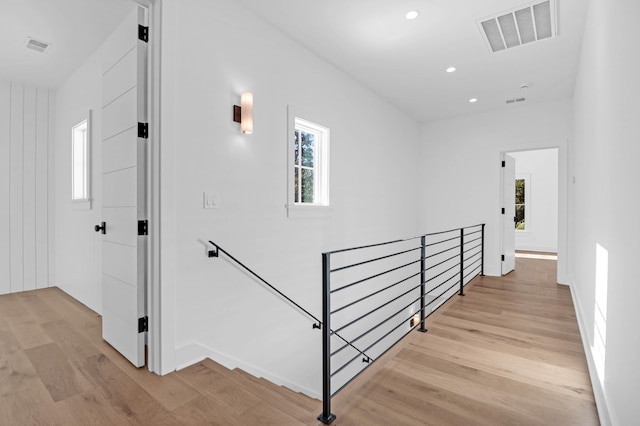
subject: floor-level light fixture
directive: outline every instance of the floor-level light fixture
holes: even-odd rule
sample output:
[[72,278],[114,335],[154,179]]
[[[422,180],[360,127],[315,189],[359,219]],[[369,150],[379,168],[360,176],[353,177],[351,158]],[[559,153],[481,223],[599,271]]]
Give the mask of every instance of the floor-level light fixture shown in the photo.
[[253,93],[249,92],[243,92],[241,95],[241,106],[234,105],[233,112],[233,121],[240,123],[241,130],[243,134],[253,134]]

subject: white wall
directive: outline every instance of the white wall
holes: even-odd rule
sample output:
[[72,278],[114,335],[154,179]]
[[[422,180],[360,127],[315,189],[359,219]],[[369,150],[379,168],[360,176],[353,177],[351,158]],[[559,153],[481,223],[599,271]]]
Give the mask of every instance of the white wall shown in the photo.
[[546,252],[557,252],[558,230],[558,149],[553,149],[516,152],[509,153],[516,159],[516,179],[524,176],[527,180],[527,185],[525,189],[526,199],[529,204],[525,206],[526,229],[522,231],[516,231],[515,240],[516,250],[524,250]]
[[558,281],[565,284],[566,260],[566,147],[571,133],[571,105],[570,100],[540,104],[520,105],[493,112],[444,120],[425,124],[422,129],[420,160],[421,184],[421,229],[429,232],[486,222],[485,275],[500,275],[500,158],[500,152],[506,152],[555,147],[559,148],[559,204]]
[[[207,259],[205,241],[211,238],[317,316],[321,311],[321,255],[322,251],[417,234],[418,230],[417,173],[418,124],[341,72],[281,34],[232,1],[204,1],[178,2],[164,1],[163,58],[172,58],[173,62],[163,69],[162,197],[163,297],[165,340],[175,338],[177,366],[183,366],[207,355],[316,395],[320,390],[320,334],[311,328],[311,322],[225,259]],[[331,129],[331,213],[323,218],[287,219],[285,205],[287,201],[287,105],[300,107],[320,116]],[[241,135],[238,124],[232,121],[232,105],[239,102],[240,91],[254,92],[255,129],[252,136]],[[202,208],[204,190],[220,193],[221,209],[207,211]],[[174,312],[165,304],[175,296]],[[175,318],[175,335],[170,334],[171,318]],[[175,224],[164,222],[175,214]]]
[[[569,147],[571,156],[569,175],[576,183],[570,185],[570,269],[572,288],[591,372],[594,391],[599,400],[599,410],[604,424],[624,425],[637,424],[640,417],[640,405],[636,402],[640,391],[640,369],[637,364],[640,351],[640,334],[636,326],[640,322],[638,272],[637,266],[640,255],[640,239],[635,226],[636,213],[640,208],[640,194],[637,185],[640,180],[640,148],[638,128],[638,100],[640,96],[640,29],[638,22],[640,3],[633,0],[592,0],[590,5],[574,99],[574,137]],[[591,347],[595,344],[594,325],[596,318],[596,304],[600,304],[599,312],[606,312],[606,340],[603,382],[597,376]],[[596,244],[608,252],[608,263],[596,262]],[[604,272],[598,280],[596,273],[597,269]]]
[[51,187],[53,172],[51,134],[53,123],[53,110],[54,94],[48,90],[26,86],[18,82],[0,82],[0,294],[30,290],[49,287],[52,258],[50,243],[53,239]]

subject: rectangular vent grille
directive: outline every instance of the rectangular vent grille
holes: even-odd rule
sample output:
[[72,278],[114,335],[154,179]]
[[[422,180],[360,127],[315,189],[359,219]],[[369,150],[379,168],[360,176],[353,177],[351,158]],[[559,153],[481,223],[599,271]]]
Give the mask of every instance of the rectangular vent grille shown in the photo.
[[524,96],[523,98],[518,98],[510,99],[506,100],[506,104],[512,104],[522,102],[526,101],[525,100]]
[[547,1],[531,3],[478,21],[478,25],[491,52],[496,52],[556,36],[556,7],[555,0],[547,0]]
[[29,37],[26,42],[25,45],[26,48],[36,51],[40,53],[45,53],[50,46],[50,43],[34,39]]

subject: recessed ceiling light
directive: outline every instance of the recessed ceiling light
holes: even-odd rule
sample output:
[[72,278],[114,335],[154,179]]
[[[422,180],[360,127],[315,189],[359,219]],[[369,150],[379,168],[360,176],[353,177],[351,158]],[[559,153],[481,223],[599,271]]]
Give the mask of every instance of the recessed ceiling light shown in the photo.
[[419,14],[419,12],[415,10],[414,10],[407,12],[406,15],[405,14],[407,20],[412,20],[417,18]]
[[451,73],[456,71],[456,68],[454,67],[450,67],[446,69],[447,74],[448,73]]
[[474,103],[478,101],[478,99],[476,98],[473,98],[469,99],[469,101],[470,103]]

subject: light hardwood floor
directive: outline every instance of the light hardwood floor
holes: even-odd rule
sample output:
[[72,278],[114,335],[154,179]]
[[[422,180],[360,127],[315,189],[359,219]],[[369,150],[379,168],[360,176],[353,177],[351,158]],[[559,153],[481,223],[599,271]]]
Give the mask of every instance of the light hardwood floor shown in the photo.
[[356,392],[336,396],[333,409],[341,424],[363,424],[365,418],[369,425],[413,424],[439,425],[595,425],[599,423],[585,357],[569,288],[556,284],[556,261],[516,258],[516,271],[504,277],[478,277],[466,290],[466,297],[456,296],[427,320],[428,333],[413,333],[404,346],[395,353]]
[[[334,425],[596,425],[598,421],[584,355],[568,287],[555,285],[555,261],[517,259],[517,271],[504,278],[480,278],[470,285],[464,298],[456,297],[428,319],[429,333],[414,333],[333,400],[333,411],[338,417]],[[320,402],[236,370],[230,371],[209,359],[163,378],[133,367],[101,339],[99,316],[57,288],[0,296],[0,425],[164,425],[199,424],[241,425],[316,425],[321,406]]]

